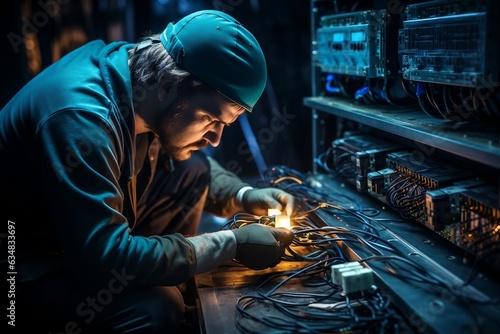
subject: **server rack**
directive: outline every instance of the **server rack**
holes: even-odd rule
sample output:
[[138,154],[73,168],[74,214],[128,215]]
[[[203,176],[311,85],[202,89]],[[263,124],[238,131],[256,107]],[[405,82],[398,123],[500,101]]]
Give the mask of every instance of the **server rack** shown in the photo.
[[[363,8],[343,11],[338,8],[342,2],[311,0],[311,96],[304,98],[304,105],[310,108],[312,123],[312,171],[314,179],[325,188],[337,189],[350,181],[336,175],[332,178],[318,163],[318,157],[329,151],[343,139],[361,134],[395,142],[411,155],[413,162],[427,164],[435,159],[442,161],[443,166],[465,171],[452,178],[449,171],[433,174],[428,179],[443,181],[424,189],[427,197],[421,205],[421,216],[405,216],[406,225],[388,222],[395,217],[401,218],[400,212],[390,209],[384,193],[376,200],[381,210],[388,215],[387,223],[381,223],[380,227],[386,239],[401,244],[402,250],[418,258],[421,263],[446,279],[461,285],[477,267],[481,268],[475,282],[467,285],[465,293],[477,296],[479,300],[496,301],[500,296],[500,283],[498,279],[498,256],[500,245],[497,233],[500,203],[500,130],[497,111],[485,106],[489,115],[460,99],[463,109],[448,108],[446,113],[428,109],[417,97],[426,87],[433,94],[452,94],[467,89],[498,99],[499,71],[495,59],[499,53],[498,26],[493,23],[499,7],[495,1],[368,1]],[[393,297],[394,304],[402,312],[416,332],[440,333],[454,331],[461,333],[482,331],[494,332],[500,313],[493,302],[464,305],[422,285],[400,281],[384,270],[383,266],[372,265],[381,288]],[[358,98],[366,84],[354,84],[351,94],[345,94],[345,87],[332,84],[337,77],[380,82],[379,97]],[[373,206],[374,195],[358,184],[368,173],[354,175],[351,189],[361,200]],[[471,229],[486,226],[487,241],[479,241],[476,236],[468,245],[465,234],[474,235]],[[393,90],[393,98],[387,98],[387,90],[394,86],[394,82],[400,82],[416,96],[407,96],[399,89]],[[359,250],[346,246],[346,250],[355,261],[364,256]],[[458,70],[456,64],[469,64],[475,61],[481,55],[480,65]],[[354,165],[360,152],[350,147]],[[473,33],[475,44],[460,44],[462,39],[471,39]],[[439,41],[447,46],[434,50]],[[398,164],[399,172],[410,170]],[[327,217],[320,217],[327,224],[331,224]],[[453,44],[462,46],[459,53]],[[450,67],[449,71],[442,70],[442,66]],[[425,33],[436,35],[426,38]],[[392,164],[397,159],[392,155]],[[490,252],[484,252],[486,246]]]

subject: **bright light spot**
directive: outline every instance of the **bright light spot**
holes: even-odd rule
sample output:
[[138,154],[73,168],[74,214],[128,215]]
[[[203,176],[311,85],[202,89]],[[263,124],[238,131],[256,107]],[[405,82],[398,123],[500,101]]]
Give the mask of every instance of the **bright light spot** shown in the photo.
[[278,228],[285,228],[290,229],[290,217],[287,215],[277,215],[274,217],[275,221],[275,227]]
[[281,210],[277,209],[268,209],[268,216],[275,216],[280,215],[282,214]]

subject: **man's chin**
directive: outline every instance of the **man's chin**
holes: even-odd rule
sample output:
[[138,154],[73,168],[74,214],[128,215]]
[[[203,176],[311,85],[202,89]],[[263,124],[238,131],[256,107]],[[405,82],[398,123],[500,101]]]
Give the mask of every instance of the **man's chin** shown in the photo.
[[174,161],[184,161],[190,159],[194,153],[194,152],[198,151],[198,149],[194,150],[190,149],[183,149],[185,150],[180,150],[173,152],[172,151],[170,155]]
[[167,155],[168,155],[173,159],[177,161],[184,161],[190,159],[194,153],[194,152],[199,151],[207,147],[209,145],[205,143],[200,143],[199,145],[195,144],[190,145],[182,147],[163,146],[164,149]]

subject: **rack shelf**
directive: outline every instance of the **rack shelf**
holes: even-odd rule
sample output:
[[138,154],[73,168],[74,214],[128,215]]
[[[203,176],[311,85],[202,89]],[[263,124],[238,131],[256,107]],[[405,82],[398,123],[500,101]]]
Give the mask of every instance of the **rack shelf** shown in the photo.
[[341,98],[323,97],[305,97],[304,105],[313,109],[344,118],[423,144],[443,150],[456,155],[500,170],[500,128],[493,128],[489,125],[471,123],[457,123],[447,120],[442,120],[428,116],[420,109],[408,107],[401,107],[395,108],[391,106],[358,104],[354,101]]

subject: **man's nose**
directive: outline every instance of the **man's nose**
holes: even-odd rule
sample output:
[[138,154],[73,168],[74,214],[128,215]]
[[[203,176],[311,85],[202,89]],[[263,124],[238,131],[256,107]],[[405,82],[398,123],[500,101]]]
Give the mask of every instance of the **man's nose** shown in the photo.
[[217,147],[220,143],[224,127],[224,124],[218,122],[214,124],[214,125],[204,136],[204,138],[208,140],[212,147]]

